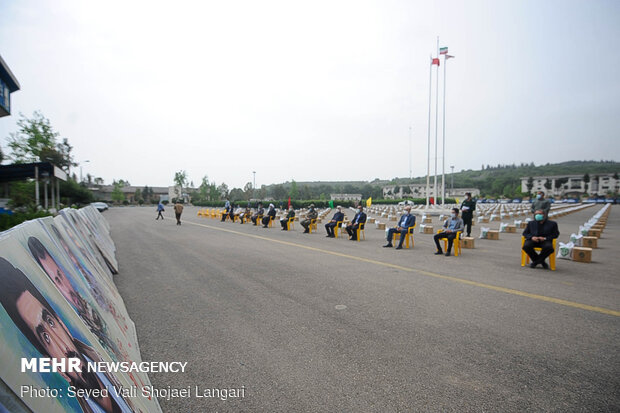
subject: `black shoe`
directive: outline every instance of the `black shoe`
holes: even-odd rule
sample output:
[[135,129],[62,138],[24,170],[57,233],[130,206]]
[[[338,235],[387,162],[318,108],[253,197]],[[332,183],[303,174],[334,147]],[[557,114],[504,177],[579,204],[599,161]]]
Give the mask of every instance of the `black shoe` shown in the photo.
[[398,246],[394,249],[398,250],[402,249],[402,246]]
[[309,230],[305,230],[306,231],[302,232],[306,234],[309,233]]
[[449,252],[448,250],[445,254],[445,256],[450,256],[451,254],[450,250]]
[[325,236],[329,238],[332,236],[329,234],[328,234]]
[[549,265],[545,262],[542,262],[541,264],[543,269],[549,269]]
[[263,228],[268,228],[268,226],[266,225],[264,225]]
[[436,255],[443,255],[443,251],[442,250],[438,250],[433,254]]
[[350,240],[353,241],[357,241],[357,238],[351,237]]
[[533,262],[530,264],[530,268],[534,268],[536,267],[538,263],[534,262]]
[[387,244],[382,247],[387,248],[391,248],[394,246],[390,243]]

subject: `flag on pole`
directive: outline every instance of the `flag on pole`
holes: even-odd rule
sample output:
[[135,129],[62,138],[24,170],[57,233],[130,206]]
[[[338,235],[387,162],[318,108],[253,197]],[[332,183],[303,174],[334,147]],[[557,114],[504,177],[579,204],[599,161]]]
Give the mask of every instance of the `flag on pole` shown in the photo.
[[445,60],[452,58],[456,57],[455,56],[446,54],[445,56]]
[[366,202],[366,207],[370,207],[372,204],[372,197],[369,197]]
[[443,47],[439,49],[440,53],[440,54],[444,54],[444,55],[448,53],[448,47]]
[[433,58],[431,64],[431,65],[435,65],[440,66],[440,62],[439,58]]
[[329,203],[330,208],[332,209],[334,208],[334,204],[333,200],[330,200]]
[[291,206],[291,198],[289,195],[288,202],[288,207],[290,210]]

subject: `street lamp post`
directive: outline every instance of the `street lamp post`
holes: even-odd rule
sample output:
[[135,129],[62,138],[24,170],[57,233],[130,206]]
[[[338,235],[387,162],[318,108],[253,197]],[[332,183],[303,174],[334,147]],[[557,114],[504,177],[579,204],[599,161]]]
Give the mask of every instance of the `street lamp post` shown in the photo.
[[[83,181],[82,170],[82,164],[80,164],[80,183],[84,182]],[[81,163],[89,163],[90,161],[91,160],[86,160]]]
[[451,194],[453,194],[454,193],[453,188],[454,190],[453,183],[454,166],[455,165],[452,165],[450,166],[451,170]]
[[255,193],[256,183],[256,171],[253,171],[253,198],[256,199]]

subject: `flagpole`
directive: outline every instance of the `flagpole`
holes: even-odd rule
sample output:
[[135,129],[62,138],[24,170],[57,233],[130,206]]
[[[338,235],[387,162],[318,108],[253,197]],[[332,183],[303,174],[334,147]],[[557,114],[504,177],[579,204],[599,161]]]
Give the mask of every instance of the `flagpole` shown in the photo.
[[443,123],[442,130],[443,134],[442,155],[442,206],[446,205],[445,204],[445,119],[446,97],[446,69],[447,63],[446,65],[447,59],[444,53],[444,77],[443,100]]
[[426,209],[429,205],[430,179],[430,147],[431,125],[431,110],[432,88],[432,68],[433,64],[432,61],[432,53],[430,57],[429,74],[429,104],[428,127],[427,154],[427,166],[426,189]]
[[409,129],[409,178],[411,181],[412,175],[412,129],[410,124]]
[[[434,187],[433,191],[434,195],[434,205],[437,205],[437,197],[438,193],[437,188],[437,180],[438,142],[438,92],[439,82],[438,71],[437,69],[436,86],[436,102],[435,125],[435,150],[434,154],[435,158],[434,167]],[[437,36],[437,59],[439,59],[439,36]]]

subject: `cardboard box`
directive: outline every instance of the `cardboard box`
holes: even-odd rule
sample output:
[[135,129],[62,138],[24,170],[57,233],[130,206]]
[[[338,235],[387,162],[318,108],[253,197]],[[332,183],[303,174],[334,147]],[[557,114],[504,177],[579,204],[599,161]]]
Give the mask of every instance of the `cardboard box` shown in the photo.
[[474,238],[472,237],[463,237],[462,240],[462,247],[468,249],[474,249],[475,247]]
[[371,224],[374,223],[375,223],[375,219],[373,218],[367,218],[367,223]]
[[434,234],[434,231],[432,226],[428,226],[428,225],[424,227],[424,232],[422,233],[427,234]]
[[389,217],[389,220],[392,221],[397,221],[397,217],[394,215],[393,215]]
[[527,222],[522,221],[519,226],[520,229],[525,229],[527,226]]
[[592,248],[582,247],[574,247],[572,253],[573,261],[588,263],[592,261],[591,260]]
[[588,236],[593,237],[599,238],[601,234],[601,231],[596,229],[589,229],[588,232]]
[[508,225],[506,228],[506,232],[509,233],[516,233],[516,226],[514,225]]
[[597,248],[597,240],[599,240],[595,237],[586,236],[582,238],[582,245],[583,247],[594,248],[592,249]]
[[377,229],[381,230],[385,230],[386,226],[386,224],[384,223],[378,223],[376,224],[377,228]]
[[481,222],[484,223],[488,223],[490,222],[490,218],[488,217],[482,217],[482,218]]
[[422,219],[422,224],[431,224],[432,222],[432,218],[428,217]]
[[499,231],[497,230],[489,230],[487,234],[487,239],[492,240],[499,240]]

